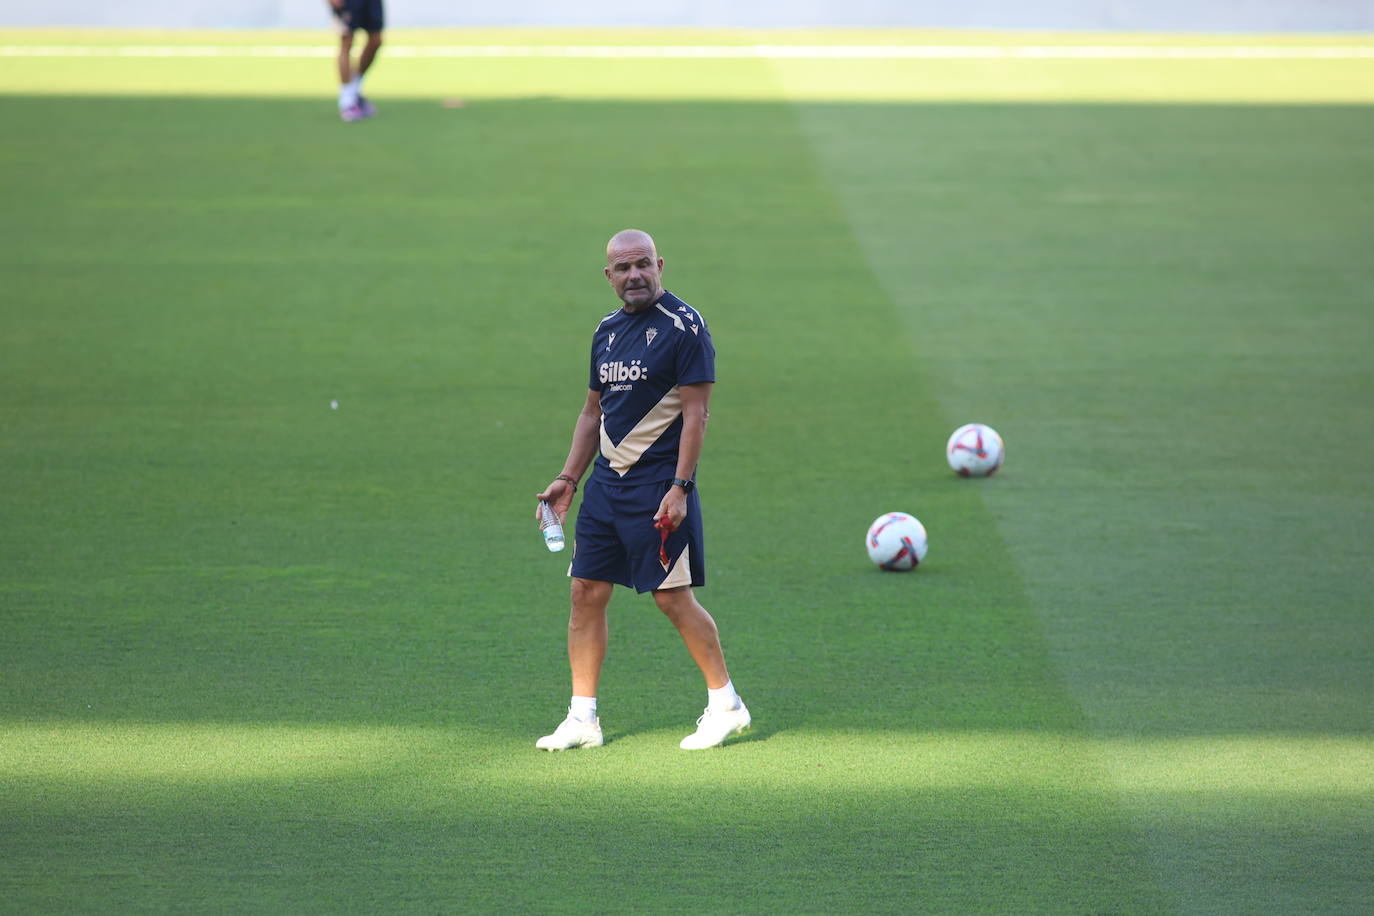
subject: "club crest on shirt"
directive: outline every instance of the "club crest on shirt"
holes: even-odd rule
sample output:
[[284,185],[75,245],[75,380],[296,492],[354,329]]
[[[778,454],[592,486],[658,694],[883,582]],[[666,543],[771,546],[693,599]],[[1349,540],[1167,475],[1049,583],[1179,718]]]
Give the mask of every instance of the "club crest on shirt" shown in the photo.
[[607,351],[611,348],[614,342],[616,336],[616,332],[610,332],[607,345]]
[[653,340],[658,333],[655,328],[649,328],[645,330],[646,338],[646,346],[651,345]]

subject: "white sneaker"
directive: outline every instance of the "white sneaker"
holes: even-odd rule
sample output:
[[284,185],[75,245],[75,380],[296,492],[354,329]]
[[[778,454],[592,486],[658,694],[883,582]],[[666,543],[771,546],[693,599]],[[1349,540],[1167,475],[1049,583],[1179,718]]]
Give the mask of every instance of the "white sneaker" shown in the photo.
[[751,715],[742,701],[736,709],[714,711],[708,707],[697,721],[697,731],[680,741],[680,748],[691,750],[718,746],[731,737],[743,733],[751,724]]
[[541,737],[536,743],[536,748],[552,751],[583,747],[598,747],[603,745],[603,737],[598,718],[589,723],[575,718],[570,711],[568,715],[552,734]]

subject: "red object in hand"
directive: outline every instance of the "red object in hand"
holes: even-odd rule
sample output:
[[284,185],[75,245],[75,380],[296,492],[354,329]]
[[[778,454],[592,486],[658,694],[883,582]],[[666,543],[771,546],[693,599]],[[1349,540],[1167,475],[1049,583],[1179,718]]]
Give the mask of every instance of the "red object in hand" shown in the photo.
[[669,562],[666,550],[666,543],[670,534],[675,530],[676,526],[668,515],[664,515],[655,521],[655,527],[659,530],[661,535],[660,556],[660,562],[666,568]]

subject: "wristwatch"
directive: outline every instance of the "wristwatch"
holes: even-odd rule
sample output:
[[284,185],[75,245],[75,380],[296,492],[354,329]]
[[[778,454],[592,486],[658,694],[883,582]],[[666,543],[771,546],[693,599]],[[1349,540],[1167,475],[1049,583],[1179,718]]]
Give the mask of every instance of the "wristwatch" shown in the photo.
[[678,486],[683,488],[684,492],[689,493],[693,490],[695,484],[694,480],[681,478],[674,478],[672,481],[672,486]]

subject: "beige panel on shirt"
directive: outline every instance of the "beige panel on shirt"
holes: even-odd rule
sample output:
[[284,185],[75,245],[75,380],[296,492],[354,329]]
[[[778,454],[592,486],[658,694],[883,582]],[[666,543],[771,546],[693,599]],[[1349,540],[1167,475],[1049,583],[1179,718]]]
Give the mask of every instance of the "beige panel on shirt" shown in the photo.
[[603,415],[600,431],[600,452],[608,461],[610,466],[622,478],[640,458],[682,413],[681,400],[678,386],[674,386],[662,398],[617,445],[612,442],[605,428],[605,421]]

